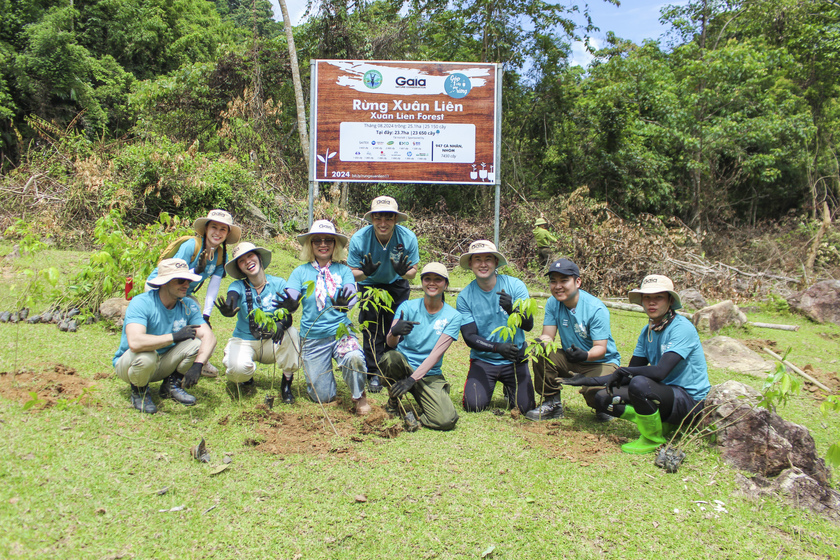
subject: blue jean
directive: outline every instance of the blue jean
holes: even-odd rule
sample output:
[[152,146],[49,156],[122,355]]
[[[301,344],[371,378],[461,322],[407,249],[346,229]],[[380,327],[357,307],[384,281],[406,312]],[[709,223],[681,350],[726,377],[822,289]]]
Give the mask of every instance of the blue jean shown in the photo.
[[310,399],[316,402],[330,402],[336,398],[337,387],[332,368],[332,360],[336,361],[337,366],[340,370],[354,400],[361,398],[365,387],[366,375],[365,358],[356,338],[350,335],[345,335],[340,341],[332,337],[316,339],[308,338],[303,341],[303,367],[306,379],[307,391]]

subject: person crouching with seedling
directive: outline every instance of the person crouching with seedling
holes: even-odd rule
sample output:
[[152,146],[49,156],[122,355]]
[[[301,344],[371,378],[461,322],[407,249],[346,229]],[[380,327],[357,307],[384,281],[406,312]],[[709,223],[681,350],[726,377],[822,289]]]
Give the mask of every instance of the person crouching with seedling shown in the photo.
[[366,373],[365,359],[357,338],[349,329],[351,322],[347,314],[356,301],[356,287],[353,273],[349,267],[339,262],[345,257],[348,239],[345,235],[337,233],[334,225],[328,219],[313,222],[308,233],[299,235],[298,239],[302,246],[300,259],[306,262],[295,269],[290,276],[286,296],[292,300],[297,300],[304,294],[302,301],[301,333],[303,338],[303,364],[310,400],[322,403],[331,402],[336,398],[337,388],[331,362],[335,360],[350,391],[357,415],[366,415],[372,411],[367,401],[365,389]]
[[201,279],[192,272],[184,259],[170,258],[159,262],[157,276],[147,282],[154,288],[133,298],[128,305],[124,320],[120,345],[113,359],[116,375],[131,386],[131,403],[139,412],[153,414],[158,412],[147,387],[151,382],[162,381],[159,392],[161,399],[170,398],[183,405],[190,406],[196,404],[196,398],[185,391],[197,383],[203,366],[214,350],[216,343],[215,335],[204,321],[198,305],[187,293],[190,283]]
[[228,381],[237,384],[239,389],[250,391],[256,386],[253,377],[256,371],[256,363],[275,364],[282,370],[281,397],[286,404],[293,404],[294,398],[291,390],[294,372],[300,368],[300,341],[298,333],[292,325],[292,314],[287,309],[296,302],[286,300],[284,293],[286,282],[283,278],[266,274],[265,270],[271,262],[272,252],[248,242],[241,242],[233,251],[230,262],[225,265],[226,273],[236,280],[230,284],[225,300],[217,299],[216,306],[224,317],[237,317],[233,334],[224,350],[223,363]]
[[702,408],[702,403],[710,389],[710,385],[704,353],[697,331],[690,321],[675,312],[682,307],[679,295],[675,292],[673,283],[667,276],[649,275],[642,282],[641,287],[628,293],[630,302],[642,306],[649,318],[649,324],[643,328],[628,366],[619,368],[612,374],[596,378],[588,378],[582,375],[560,381],[564,384],[576,386],[607,385],[595,395],[596,410],[637,423],[640,435],[638,440],[620,446],[624,452],[637,454],[650,453],[666,442],[665,433],[685,420],[690,421]]
[[[449,274],[444,264],[433,262],[423,268],[420,275],[424,298],[405,301],[398,308],[386,340],[388,347],[397,349],[386,351],[378,365],[390,387],[386,410],[393,415],[399,415],[400,398],[410,391],[422,409],[419,420],[426,427],[439,430],[453,430],[459,417],[449,396],[450,386],[442,374],[441,367],[443,356],[453,341],[457,340],[461,324],[461,316],[456,310],[444,301],[444,294],[449,282]],[[407,423],[411,424],[413,411],[407,411]]]
[[[483,411],[489,405],[497,380],[503,384],[504,394],[511,408],[517,407],[524,414],[535,407],[534,389],[525,355],[525,332],[533,329],[533,316],[514,309],[514,302],[530,298],[527,289],[521,280],[507,275],[497,274],[497,268],[508,264],[505,258],[491,241],[477,240],[470,245],[468,252],[461,255],[459,263],[463,269],[472,271],[476,278],[458,295],[456,309],[462,316],[461,332],[465,342],[471,349],[469,370],[464,389],[463,406],[467,412]],[[517,313],[520,319],[519,325],[511,328],[507,320]],[[505,339],[504,328],[512,332],[513,336]]]

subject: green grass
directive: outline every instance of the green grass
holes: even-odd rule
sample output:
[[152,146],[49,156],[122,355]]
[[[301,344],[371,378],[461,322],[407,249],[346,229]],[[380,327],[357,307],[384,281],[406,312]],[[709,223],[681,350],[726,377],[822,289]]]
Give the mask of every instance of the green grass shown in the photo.
[[[425,430],[391,439],[361,434],[362,422],[333,407],[326,409],[346,437],[320,431],[333,450],[315,454],[270,454],[245,442],[262,437],[253,421],[243,420],[271,391],[271,367],[259,366],[256,396],[239,400],[229,396],[224,380],[203,379],[193,391],[200,403],[190,409],[166,400],[157,416],[142,416],[129,407],[127,385],[113,377],[99,381],[95,393],[98,406],[23,410],[22,403],[0,398],[0,524],[0,558],[479,558],[492,546],[491,558],[840,558],[840,531],[829,521],[775,499],[753,501],[738,494],[735,470],[722,463],[716,450],[703,444],[690,448],[688,458],[677,474],[668,474],[653,465],[652,456],[623,455],[618,444],[636,433],[633,426],[622,421],[598,425],[576,391],[564,391],[568,418],[548,426],[486,413],[463,414],[454,432],[442,433]],[[52,325],[4,325],[0,325],[0,371],[39,370],[57,362],[74,368],[84,378],[112,372],[111,360],[120,336],[102,324],[83,326],[78,333],[61,333]],[[781,352],[792,346],[791,362],[837,372],[836,349],[840,326],[813,324],[798,316],[763,313],[750,316],[750,320],[801,325],[799,333],[752,328],[727,331],[727,336],[775,341]],[[780,413],[810,428],[821,454],[840,437],[840,417],[822,418],[814,395],[806,391]],[[642,314],[612,310],[612,331],[626,364],[645,320]],[[458,404],[468,365],[468,350],[459,340],[446,356],[443,369]],[[234,459],[226,472],[210,477],[212,466],[191,460],[188,449],[204,437],[216,465],[226,451]],[[213,361],[218,367],[234,321],[215,314],[212,321],[220,339]],[[274,412],[298,411],[317,417],[320,409],[303,398],[302,378],[296,377],[295,392],[302,396],[294,406],[275,405]],[[299,264],[294,255],[276,251],[268,272],[285,277]],[[6,267],[0,282],[0,311],[15,302],[8,289],[18,278]],[[84,255],[50,251],[49,262],[67,270]],[[762,380],[710,370],[713,384],[733,378],[759,388]],[[466,286],[468,274],[454,274],[452,286]],[[713,511],[713,500],[725,502],[726,513]],[[339,380],[339,395],[348,404],[347,390]],[[493,406],[505,407],[498,387]],[[381,406],[387,398],[382,393],[372,399]]]

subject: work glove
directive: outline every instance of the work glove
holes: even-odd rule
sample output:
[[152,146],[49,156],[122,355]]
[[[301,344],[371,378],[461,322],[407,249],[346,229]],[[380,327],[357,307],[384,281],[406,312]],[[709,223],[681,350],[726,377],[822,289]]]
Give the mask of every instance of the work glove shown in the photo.
[[200,252],[199,257],[198,263],[194,269],[195,274],[202,274],[206,268],[207,258],[207,253],[206,249]]
[[612,395],[614,390],[628,384],[633,376],[626,368],[620,367],[608,376],[608,380],[605,384],[608,392]]
[[278,309],[285,309],[290,313],[294,313],[299,308],[303,293],[298,294],[297,298],[293,298],[289,295],[288,288],[282,292],[276,292],[275,294],[277,299],[275,303]]
[[512,362],[518,362],[519,348],[515,344],[511,343],[500,343],[495,345],[495,352],[501,355],[503,358]]
[[582,374],[578,374],[571,378],[558,378],[557,380],[561,385],[578,386],[598,386],[603,384],[601,380],[597,377],[587,377]]
[[188,325],[173,334],[173,340],[176,344],[183,341],[191,339],[195,339],[196,335],[196,328],[200,325]]
[[569,349],[563,349],[565,355],[568,361],[574,363],[585,362],[588,358],[588,352],[582,349],[577,348],[573,343]]
[[403,318],[404,314],[405,313],[401,312],[399,320],[393,325],[391,329],[391,333],[395,336],[405,336],[412,332],[414,326],[419,324],[419,322],[411,321],[405,321]]
[[360,265],[360,268],[365,276],[370,276],[374,275],[380,266],[382,261],[378,261],[374,264],[372,261],[372,257],[370,253],[369,253],[364,256]]
[[345,287],[337,291],[336,297],[330,297],[330,299],[332,306],[341,312],[345,312],[349,311],[349,303],[353,296],[349,287]]
[[502,309],[510,316],[513,312],[513,301],[511,295],[506,293],[503,288],[502,291],[496,293],[500,295],[499,302]]
[[286,328],[281,321],[275,321],[276,328],[273,333],[272,340],[275,344],[281,344],[283,339]]
[[405,275],[410,269],[412,265],[408,260],[409,256],[406,252],[402,255],[397,262],[392,258],[390,258],[390,261],[396,274],[401,277]]
[[212,325],[210,321],[210,316],[205,314],[204,316],[203,314],[203,318],[206,324],[212,329]]
[[393,384],[389,389],[389,395],[391,398],[398,399],[407,393],[413,386],[416,382],[416,380],[409,376]]
[[183,382],[183,388],[188,389],[196,385],[200,377],[203,366],[202,363],[195,362],[184,375]]
[[230,305],[220,296],[219,296],[215,303],[216,307],[223,316],[228,317],[232,317],[236,315],[241,308],[238,306],[234,308]]

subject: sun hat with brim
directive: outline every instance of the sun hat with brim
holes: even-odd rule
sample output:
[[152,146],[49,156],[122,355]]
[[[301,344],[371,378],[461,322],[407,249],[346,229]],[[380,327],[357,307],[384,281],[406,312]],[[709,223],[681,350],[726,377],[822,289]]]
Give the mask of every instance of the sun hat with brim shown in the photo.
[[535,222],[535,226],[544,225],[548,224],[546,220],[542,218],[538,218]]
[[153,286],[160,287],[174,279],[186,279],[192,282],[197,282],[202,280],[201,276],[191,272],[188,263],[182,259],[172,258],[161,260],[157,267],[158,275],[154,278],[147,280],[147,283]]
[[448,281],[449,279],[449,274],[447,270],[446,266],[441,263],[437,262],[431,262],[424,266],[420,274],[421,280],[424,275],[432,273],[436,274],[444,278]]
[[333,223],[328,220],[318,220],[313,222],[308,232],[297,236],[298,241],[302,244],[309,243],[309,238],[313,235],[329,235],[333,236],[337,239],[337,243],[343,247],[347,245],[348,237],[337,232]]
[[264,248],[256,246],[249,242],[242,242],[235,247],[232,253],[230,260],[225,265],[225,270],[227,274],[236,279],[243,279],[247,276],[238,268],[237,262],[238,258],[250,252],[256,252],[259,256],[264,271],[271,262],[272,256],[271,252]]
[[238,243],[241,238],[242,231],[240,227],[234,224],[231,214],[221,209],[214,209],[209,212],[207,216],[196,220],[193,225],[194,229],[198,234],[204,236],[206,229],[206,224],[210,221],[214,221],[229,226],[229,232],[225,241],[229,246]]
[[492,254],[497,257],[499,261],[497,267],[497,269],[507,264],[507,260],[497,249],[494,243],[493,243],[488,240],[476,240],[470,246],[468,252],[461,255],[459,261],[460,267],[467,270],[471,270],[469,264],[469,260],[472,255],[479,254]]
[[643,280],[639,289],[634,289],[629,292],[628,297],[630,302],[638,305],[642,305],[642,296],[645,294],[668,293],[675,299],[671,307],[674,310],[682,308],[681,301],[679,294],[674,291],[674,286],[672,280],[666,276],[658,275],[648,275]]
[[408,215],[399,211],[398,204],[394,198],[387,196],[381,196],[374,199],[371,204],[371,210],[364,215],[365,220],[372,223],[374,213],[379,213],[390,212],[396,214],[396,222],[401,222],[407,219]]

